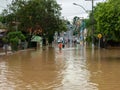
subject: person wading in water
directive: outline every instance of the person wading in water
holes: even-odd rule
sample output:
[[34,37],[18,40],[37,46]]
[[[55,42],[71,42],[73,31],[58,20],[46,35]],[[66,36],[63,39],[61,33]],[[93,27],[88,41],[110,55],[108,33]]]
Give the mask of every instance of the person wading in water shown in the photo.
[[59,47],[59,51],[63,50],[62,49],[62,42],[59,42],[58,47]]

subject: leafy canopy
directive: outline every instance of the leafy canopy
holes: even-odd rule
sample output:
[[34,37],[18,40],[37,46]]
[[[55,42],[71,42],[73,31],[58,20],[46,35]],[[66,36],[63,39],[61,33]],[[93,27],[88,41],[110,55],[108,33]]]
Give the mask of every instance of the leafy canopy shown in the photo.
[[120,1],[118,0],[108,0],[108,1],[104,3],[100,3],[95,7],[94,12],[94,17],[97,23],[96,26],[97,26],[96,31],[96,32],[101,33],[103,34],[101,35],[107,36],[107,39],[110,40],[116,41],[120,41]]
[[13,3],[9,5],[8,8],[9,14],[8,12],[6,16],[6,12],[3,12],[4,16],[7,17],[7,23],[9,23],[9,25],[12,25],[14,21],[18,29],[19,30],[20,30],[32,36],[33,35],[41,35],[45,34],[47,38],[48,36],[49,38],[49,36],[54,34],[55,31],[61,31],[66,30],[66,26],[64,21],[65,20],[61,19],[61,11],[60,13],[61,8],[59,4],[57,4],[56,0],[14,0],[11,2]]

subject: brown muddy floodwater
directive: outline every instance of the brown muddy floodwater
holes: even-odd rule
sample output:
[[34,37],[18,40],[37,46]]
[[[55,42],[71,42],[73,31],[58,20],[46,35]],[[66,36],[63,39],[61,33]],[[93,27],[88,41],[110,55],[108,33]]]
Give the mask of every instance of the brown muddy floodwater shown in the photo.
[[88,49],[81,47],[77,47],[75,48],[66,48],[61,51],[61,52],[56,48],[47,48],[44,50],[41,49],[37,50],[20,51],[16,53],[5,56],[0,56],[0,90],[120,90],[120,49],[100,49],[102,50],[94,49],[94,50],[87,48]]

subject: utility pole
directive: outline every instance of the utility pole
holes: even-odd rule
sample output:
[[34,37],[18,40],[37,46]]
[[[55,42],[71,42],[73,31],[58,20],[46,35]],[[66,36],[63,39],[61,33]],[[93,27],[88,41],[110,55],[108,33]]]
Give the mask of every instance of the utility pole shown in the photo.
[[91,17],[92,27],[92,48],[94,48],[94,13],[93,15],[94,11],[93,13],[94,0],[84,0],[87,1],[91,1],[92,3],[92,13],[91,11],[92,15]]
[[[87,1],[91,1],[92,3],[92,11],[91,9],[92,16],[91,17],[92,29],[91,36],[92,34],[92,48],[94,48],[94,16],[93,12],[94,0],[84,0]],[[81,5],[74,3],[72,4],[79,6],[87,13],[89,12]]]
[[94,19],[93,8],[93,4],[94,4],[93,0],[92,1],[92,47],[94,47]]

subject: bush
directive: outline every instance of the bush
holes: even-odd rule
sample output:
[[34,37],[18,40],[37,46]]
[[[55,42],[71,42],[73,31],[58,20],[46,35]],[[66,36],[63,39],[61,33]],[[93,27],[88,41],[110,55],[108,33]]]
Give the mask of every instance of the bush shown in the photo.
[[18,48],[19,40],[25,40],[25,36],[21,33],[23,32],[17,31],[12,31],[14,32],[10,32],[7,34],[8,40],[11,44],[13,46],[11,46],[13,50],[17,50]]

